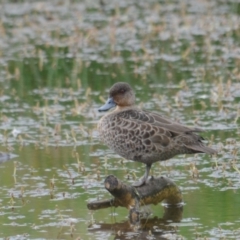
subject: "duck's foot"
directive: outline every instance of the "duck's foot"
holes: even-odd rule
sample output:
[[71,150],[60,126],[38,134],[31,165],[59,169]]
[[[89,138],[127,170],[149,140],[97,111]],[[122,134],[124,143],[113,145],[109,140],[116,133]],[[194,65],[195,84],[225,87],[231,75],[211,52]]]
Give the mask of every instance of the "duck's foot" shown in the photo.
[[139,187],[145,184],[147,179],[144,177],[141,178],[137,181],[132,184],[133,187]]
[[146,170],[144,176],[139,179],[139,181],[134,182],[132,185],[132,186],[137,187],[139,187],[145,184],[148,178],[150,169],[151,168],[151,164],[146,164]]

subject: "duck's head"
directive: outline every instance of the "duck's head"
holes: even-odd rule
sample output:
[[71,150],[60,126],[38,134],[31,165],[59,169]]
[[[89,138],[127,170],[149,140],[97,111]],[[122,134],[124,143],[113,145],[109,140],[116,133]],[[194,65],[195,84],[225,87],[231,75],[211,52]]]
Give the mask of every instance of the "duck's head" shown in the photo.
[[97,110],[100,111],[106,111],[116,106],[120,107],[120,108],[133,106],[135,102],[135,95],[131,87],[128,83],[122,82],[117,82],[119,83],[115,83],[110,89],[109,93],[109,97],[105,104]]

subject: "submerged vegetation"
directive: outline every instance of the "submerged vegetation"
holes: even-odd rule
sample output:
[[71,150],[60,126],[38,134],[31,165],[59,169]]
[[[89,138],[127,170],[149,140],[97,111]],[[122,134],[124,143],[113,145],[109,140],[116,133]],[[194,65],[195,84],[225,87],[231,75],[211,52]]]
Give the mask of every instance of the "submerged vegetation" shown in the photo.
[[[235,207],[239,205],[240,171],[239,155],[240,91],[240,18],[240,4],[236,1],[154,1],[112,1],[108,0],[92,1],[85,0],[79,1],[4,1],[1,7],[0,38],[0,151],[9,155],[0,154],[0,206],[1,238],[18,239],[51,238],[72,239],[127,238],[144,235],[155,240],[159,235],[167,239],[188,239],[192,238],[205,239],[220,238],[233,239],[240,234],[239,223],[240,219]],[[101,187],[106,175],[113,174],[130,183],[142,175],[144,170],[141,164],[126,161],[113,153],[99,142],[96,125],[101,115],[96,110],[104,102],[108,87],[117,81],[127,81],[136,89],[137,104],[141,107],[158,112],[184,124],[198,126],[208,131],[204,135],[212,147],[220,153],[212,158],[203,155],[187,156],[180,156],[163,163],[156,164],[152,171],[153,176],[164,175],[172,179],[181,189],[186,203],[181,222],[164,223],[158,221],[156,226],[153,216],[162,217],[161,206],[153,206],[153,213],[146,222],[146,227],[135,232],[124,222],[127,212],[123,210],[102,210],[96,213],[88,211],[86,206],[87,202],[109,197],[108,193]]]

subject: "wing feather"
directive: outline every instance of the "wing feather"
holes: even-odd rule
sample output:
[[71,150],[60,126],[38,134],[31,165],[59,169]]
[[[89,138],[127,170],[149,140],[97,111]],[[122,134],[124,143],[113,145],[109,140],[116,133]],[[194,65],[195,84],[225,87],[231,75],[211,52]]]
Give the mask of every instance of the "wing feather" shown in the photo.
[[173,133],[173,135],[185,132],[202,132],[203,130],[199,128],[191,128],[178,123],[166,118],[161,115],[157,113],[140,110],[136,109],[137,110],[131,109],[126,111],[117,113],[118,117],[133,120],[139,123],[139,124],[144,123],[148,123],[154,126],[158,127],[163,128]]

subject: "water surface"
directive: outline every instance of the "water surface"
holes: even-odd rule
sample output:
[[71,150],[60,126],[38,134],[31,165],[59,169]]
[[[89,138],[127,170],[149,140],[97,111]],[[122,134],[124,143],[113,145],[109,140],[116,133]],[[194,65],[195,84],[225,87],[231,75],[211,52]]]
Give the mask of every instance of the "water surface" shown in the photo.
[[[153,1],[55,1],[47,2],[11,1],[2,3],[0,54],[0,153],[0,192],[1,196],[0,207],[1,238],[20,239],[130,239],[138,238],[162,239],[188,239],[197,238],[218,239],[222,238],[235,239],[240,234],[239,226],[240,218],[238,213],[240,180],[239,147],[240,86],[239,81],[240,37],[239,4],[236,0],[229,3],[222,1],[186,1],[160,2]],[[153,164],[152,174],[166,176],[173,180],[182,191],[184,202],[183,210],[174,214],[179,214],[176,221],[163,221],[166,210],[161,204],[150,207],[151,214],[143,227],[135,231],[128,223],[128,211],[124,209],[106,209],[92,212],[87,209],[87,202],[111,198],[103,184],[106,177],[113,174],[128,184],[134,181],[134,175],[141,176],[145,170],[143,164],[126,161],[115,154],[99,141],[96,125],[102,115],[97,110],[107,97],[107,89],[117,81],[128,81],[136,91],[137,106],[159,113],[190,126],[194,125],[207,130],[202,135],[211,146],[219,151],[218,155],[213,157],[205,155],[186,155],[178,156],[166,162]]]

